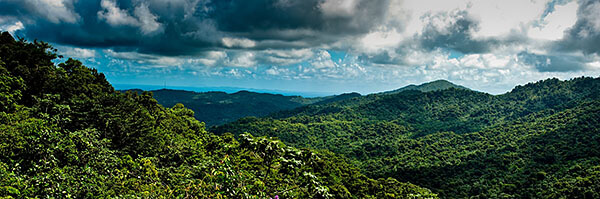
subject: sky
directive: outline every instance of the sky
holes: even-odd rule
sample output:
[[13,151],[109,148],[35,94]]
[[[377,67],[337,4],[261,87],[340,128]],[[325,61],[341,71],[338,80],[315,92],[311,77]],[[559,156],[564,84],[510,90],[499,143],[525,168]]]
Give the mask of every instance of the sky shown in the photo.
[[30,40],[36,39],[48,42],[58,49],[61,55],[81,60],[86,66],[99,69],[113,85],[152,85],[172,87],[229,87],[330,94],[350,92],[371,93],[395,89],[403,86],[443,79],[477,90],[494,94],[499,94],[509,91],[515,86],[553,77],[563,80],[583,76],[599,77],[600,73],[600,0],[324,0],[26,0],[0,0],[0,30]]

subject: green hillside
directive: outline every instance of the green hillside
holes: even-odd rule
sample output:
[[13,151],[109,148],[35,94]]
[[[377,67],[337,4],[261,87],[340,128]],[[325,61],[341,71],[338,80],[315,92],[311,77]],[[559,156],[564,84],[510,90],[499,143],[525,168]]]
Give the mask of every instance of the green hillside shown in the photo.
[[[247,91],[241,91],[229,94],[224,92],[219,92],[215,91],[209,92],[197,92],[180,90],[164,89],[152,90],[153,96],[160,104],[166,107],[171,107],[178,103],[182,103],[188,108],[195,112],[195,118],[203,122],[208,126],[220,125],[228,123],[244,117],[254,116],[255,117],[262,117],[282,111],[289,110],[307,105],[321,105],[362,96],[357,93],[348,93],[330,96],[307,98],[299,96],[286,96],[279,94],[259,93]],[[423,92],[427,92],[447,89],[451,88],[468,89],[444,80],[439,80],[419,85],[410,85],[393,91],[383,92],[387,94],[391,94],[409,90],[418,90]],[[130,90],[139,93],[144,91],[137,89]]]
[[150,92],[137,93],[133,92],[116,92],[101,73],[84,66],[77,60],[69,59],[63,63],[55,63],[56,51],[46,43],[36,41],[31,43],[21,39],[16,41],[5,31],[0,36],[0,136],[0,198],[269,198],[277,196],[281,198],[436,198],[435,194],[426,189],[390,178],[371,179],[360,173],[358,169],[333,153],[321,150],[299,149],[287,146],[277,139],[264,137],[254,137],[249,134],[239,135],[238,140],[229,134],[217,136],[205,130],[205,125],[193,118],[194,112],[179,104],[167,108],[158,104]]
[[452,83],[446,80],[438,80],[430,82],[424,83],[420,85],[416,85],[412,84],[395,90],[383,92],[385,94],[392,94],[399,93],[403,91],[412,90],[417,90],[422,92],[426,92],[443,90],[451,88],[462,89],[467,89],[468,91],[468,88],[458,85]]
[[[577,78],[566,81],[550,79],[517,87],[510,92],[502,95],[494,95],[463,89],[453,88],[428,92],[408,90],[393,94],[375,94],[322,105],[312,105],[277,113],[265,118],[244,118],[232,123],[213,128],[214,133],[230,132],[236,134],[246,132],[258,135],[275,136],[291,146],[328,150],[344,155],[371,177],[392,177],[426,187],[446,198],[459,198],[477,196],[484,198],[509,197],[539,198],[576,197],[591,194],[597,198],[600,191],[595,185],[578,182],[591,176],[599,162],[595,151],[600,150],[599,145],[594,144],[598,139],[597,113],[600,97],[600,78]],[[538,174],[550,177],[537,181],[530,181]],[[578,165],[581,173],[572,173],[567,170]],[[574,153],[580,154],[575,156],[566,156]]]
[[[302,106],[312,104],[323,104],[361,96],[359,93],[351,93],[322,97],[305,98],[300,96],[286,96],[279,94],[259,93],[247,91],[241,91],[229,94],[224,92],[197,92],[180,90],[163,89],[159,90],[152,90],[153,96],[160,104],[166,107],[171,107],[178,103],[184,104],[188,108],[195,112],[195,118],[203,122],[208,126],[219,125],[234,121],[241,118],[250,116],[261,117],[280,111],[293,109]],[[129,90],[138,93],[144,92],[138,89]]]

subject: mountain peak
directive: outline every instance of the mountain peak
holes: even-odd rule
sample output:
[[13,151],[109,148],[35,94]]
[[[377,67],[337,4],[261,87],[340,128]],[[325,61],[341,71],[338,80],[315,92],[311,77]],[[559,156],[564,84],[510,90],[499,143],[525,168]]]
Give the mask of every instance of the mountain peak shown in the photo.
[[422,92],[427,92],[434,91],[443,90],[451,88],[464,89],[469,89],[465,87],[458,85],[455,84],[446,80],[440,79],[438,80],[437,80],[417,85],[412,84],[395,90],[383,92],[385,94],[393,94],[408,90],[418,90]]

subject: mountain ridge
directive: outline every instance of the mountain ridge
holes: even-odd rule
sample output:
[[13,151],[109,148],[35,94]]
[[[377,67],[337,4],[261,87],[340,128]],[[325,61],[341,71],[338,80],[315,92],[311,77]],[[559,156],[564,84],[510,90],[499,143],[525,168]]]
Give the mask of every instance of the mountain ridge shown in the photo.
[[[273,93],[242,90],[231,93],[220,91],[204,91],[200,92],[178,89],[172,89],[164,88],[162,89],[150,90],[157,101],[164,106],[171,107],[180,102],[195,112],[195,118],[206,123],[209,126],[219,125],[234,121],[241,118],[250,116],[259,117],[275,114],[284,111],[290,111],[308,105],[323,105],[335,102],[362,96],[361,94],[355,92],[319,97],[304,97],[297,95],[286,95]],[[385,94],[393,94],[405,91],[416,90],[427,92],[435,91],[453,88],[471,90],[462,86],[454,84],[446,80],[435,80],[435,81],[424,83],[420,85],[410,85],[392,91],[382,92]],[[145,90],[139,89],[130,89],[121,92],[131,91],[141,93]]]
[[411,84],[394,90],[381,92],[381,93],[386,94],[393,94],[408,90],[418,90],[422,92],[428,92],[442,90],[451,88],[464,89],[472,90],[470,89],[460,85],[455,84],[447,80],[441,79],[437,80],[423,83],[419,85]]
[[[228,93],[221,91],[213,91],[201,92],[173,89],[159,89],[148,91],[153,93],[153,97],[162,105],[166,107],[171,107],[179,103],[194,111],[195,118],[206,123],[207,126],[218,125],[234,121],[239,118],[251,116],[260,117],[268,115],[279,111],[290,110],[299,107],[311,104],[323,104],[343,100],[361,95],[357,93],[347,93],[336,95],[306,98],[301,96],[288,96],[280,94],[264,93],[243,90],[232,93]],[[121,92],[125,92],[129,91],[141,94],[144,90],[138,89],[122,90]]]

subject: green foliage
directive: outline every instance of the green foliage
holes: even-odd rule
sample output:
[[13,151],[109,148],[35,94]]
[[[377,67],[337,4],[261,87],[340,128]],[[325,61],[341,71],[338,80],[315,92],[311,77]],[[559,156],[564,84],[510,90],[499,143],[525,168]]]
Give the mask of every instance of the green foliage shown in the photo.
[[468,88],[458,85],[456,85],[452,83],[445,80],[437,80],[435,81],[429,82],[419,85],[414,85],[412,84],[395,90],[384,92],[382,93],[385,94],[394,94],[409,90],[417,90],[423,92],[437,91],[452,88],[469,90]]
[[159,105],[150,92],[115,92],[103,75],[73,59],[56,65],[51,61],[57,57],[50,45],[41,42],[16,41],[5,31],[0,38],[0,122],[0,198],[269,198],[277,195],[283,198],[437,198],[429,190],[407,183],[401,183],[393,179],[373,180],[360,173],[359,169],[330,152],[289,147],[276,139],[243,134],[238,141],[230,134],[217,136],[205,131],[205,124],[194,119],[194,112],[180,104],[167,108]]
[[396,93],[375,94],[326,104],[311,105],[277,113],[265,118],[244,118],[231,123],[212,128],[212,132],[221,133],[230,132],[236,134],[246,132],[258,135],[277,137],[291,146],[330,150],[347,158],[369,177],[378,178],[390,177],[431,189],[442,197],[453,198],[477,197],[482,198],[548,198],[569,198],[587,196],[578,194],[600,192],[592,183],[595,179],[584,173],[574,173],[566,169],[577,166],[586,171],[599,165],[599,132],[600,78],[576,78],[568,81],[550,79],[517,87],[511,92],[496,96],[464,89],[452,88],[427,92],[407,90]]
[[[278,94],[258,93],[246,91],[241,91],[230,94],[223,92],[204,92],[200,93],[188,91],[163,89],[152,91],[155,97],[160,104],[167,107],[171,107],[178,103],[182,103],[195,112],[195,117],[200,121],[206,122],[207,126],[219,125],[234,121],[242,117],[253,116],[259,117],[268,115],[268,114],[283,110],[287,110],[310,104],[323,104],[360,96],[358,93],[351,93],[333,96],[309,98],[305,98],[298,96],[285,96]],[[140,93],[143,91],[137,90],[131,90]]]
[[21,90],[25,89],[24,88],[23,80],[20,78],[11,76],[7,69],[5,68],[0,56],[0,111],[5,112],[11,112],[15,110],[17,102],[21,99],[22,95]]

